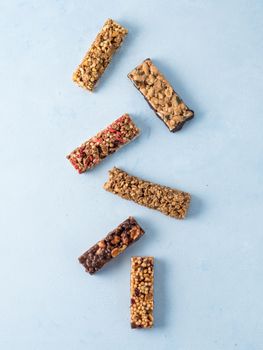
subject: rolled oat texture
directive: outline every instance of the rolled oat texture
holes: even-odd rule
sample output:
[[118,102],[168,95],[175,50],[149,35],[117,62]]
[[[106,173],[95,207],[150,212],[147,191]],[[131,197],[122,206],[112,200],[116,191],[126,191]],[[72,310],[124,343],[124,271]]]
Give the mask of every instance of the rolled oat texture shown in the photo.
[[92,275],[102,268],[103,266],[121,253],[125,251],[129,246],[141,238],[144,233],[144,231],[133,217],[129,217],[116,228],[112,231],[104,238],[102,239],[83,254],[79,257],[79,261],[84,267],[87,272]]
[[80,147],[78,147],[67,156],[67,157],[74,167],[79,173],[83,173],[87,170],[92,168],[98,164],[109,155],[114,153],[124,145],[131,141],[139,135],[140,131],[127,113],[116,120],[110,125],[102,131],[82,144]]
[[187,106],[174,90],[168,81],[160,72],[150,59],[148,58],[128,74],[128,76],[133,83],[135,87],[139,90],[156,114],[165,124],[172,133],[179,130],[183,127],[184,123],[194,117],[194,112],[187,107]]
[[89,50],[86,54],[84,58],[73,74],[73,81],[77,83],[80,86],[90,91],[93,91],[96,84],[104,72],[111,61],[114,54],[117,50],[122,44],[124,39],[128,32],[126,29],[111,19],[108,19],[105,23],[101,30],[92,44]]
[[190,203],[191,197],[189,193],[184,192],[165,186],[146,181],[135,176],[130,175],[124,171],[115,167],[109,171],[109,179],[104,185],[104,189],[121,197],[128,200],[131,200],[143,206],[160,211],[164,214],[179,219],[184,219],[187,213]]
[[131,328],[149,328],[153,327],[154,319],[153,311],[154,307],[154,257],[131,257],[131,266],[130,289],[131,300],[130,309],[130,318]]

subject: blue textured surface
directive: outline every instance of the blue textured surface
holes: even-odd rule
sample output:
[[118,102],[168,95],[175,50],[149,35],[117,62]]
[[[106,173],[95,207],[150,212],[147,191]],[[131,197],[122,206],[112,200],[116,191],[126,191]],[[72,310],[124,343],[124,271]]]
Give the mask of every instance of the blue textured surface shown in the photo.
[[[0,216],[1,232],[0,255],[0,348],[4,350],[110,349],[211,350],[263,350],[263,260],[262,215],[263,197],[262,174],[263,170],[262,103],[263,88],[262,1],[186,1],[83,1],[19,1],[1,0],[0,5],[0,145],[1,153]],[[188,219],[179,221],[118,198],[101,188],[114,164],[140,177],[188,191],[194,195]],[[146,57],[151,57],[196,115],[180,132],[173,134],[159,121],[125,75]],[[65,158],[66,154],[124,112],[129,112],[143,132],[140,137],[88,174],[78,175]],[[71,82],[71,74],[108,16],[114,18],[129,29],[129,36],[102,79],[95,93],[91,95]],[[132,255],[152,255],[156,257],[155,309],[156,327],[148,332],[129,329],[129,260]],[[134,215],[146,230],[144,238],[97,275],[92,277],[85,273],[75,258],[129,215]]]

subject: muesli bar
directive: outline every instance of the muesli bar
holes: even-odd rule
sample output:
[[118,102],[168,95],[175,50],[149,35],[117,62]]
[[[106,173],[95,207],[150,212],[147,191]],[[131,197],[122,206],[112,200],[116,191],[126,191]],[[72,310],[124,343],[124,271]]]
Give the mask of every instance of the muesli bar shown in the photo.
[[139,239],[144,233],[144,231],[133,217],[129,217],[116,228],[108,234],[108,235],[93,246],[82,255],[79,258],[79,262],[83,265],[85,269],[89,274],[93,274],[100,270],[104,265],[124,251],[133,243]]
[[187,107],[187,106],[174,90],[173,88],[167,80],[149,58],[148,58],[128,74],[128,76],[133,83],[135,87],[139,90],[156,114],[165,124],[172,133],[179,130],[183,127],[184,123],[194,117],[194,112]]
[[140,131],[127,113],[116,120],[110,125],[96,135],[85,142],[79,147],[78,147],[67,156],[67,157],[78,172],[82,173],[98,164],[105,158],[109,155],[115,152],[124,145],[128,143],[132,140],[139,135]]
[[187,213],[190,203],[191,198],[190,194],[165,186],[146,181],[135,176],[130,175],[124,171],[115,167],[109,171],[109,179],[104,185],[104,189],[117,195],[125,199],[134,201],[135,202],[146,207],[157,210],[166,215],[180,219],[184,219]]
[[112,58],[117,49],[120,47],[124,39],[128,32],[126,28],[123,27],[111,19],[108,19],[105,23],[101,30],[92,44],[89,50],[86,54],[84,58],[76,70],[73,74],[73,81],[77,83],[80,86],[92,92],[97,82],[104,72],[111,61]]
[[131,268],[130,289],[131,299],[130,312],[130,316],[131,328],[152,328],[154,321],[153,311],[154,307],[154,257],[131,257]]

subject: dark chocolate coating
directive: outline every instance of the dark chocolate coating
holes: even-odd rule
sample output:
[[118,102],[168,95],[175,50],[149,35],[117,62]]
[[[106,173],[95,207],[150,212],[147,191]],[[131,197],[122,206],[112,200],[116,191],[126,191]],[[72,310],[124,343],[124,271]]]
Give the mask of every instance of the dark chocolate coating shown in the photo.
[[144,231],[133,217],[129,217],[116,228],[112,231],[103,239],[97,243],[79,257],[79,262],[84,266],[86,271],[90,274],[94,274],[104,266],[108,262],[121,253],[128,247],[133,243],[139,239],[144,233]]
[[148,103],[149,107],[153,110],[156,115],[165,125],[169,130],[169,131],[174,133],[175,132],[181,130],[185,123],[186,122],[194,118],[194,111],[189,109],[193,114],[192,116],[188,118],[184,121],[183,122],[178,124],[174,129],[170,130],[168,126],[165,122],[158,114],[156,109],[154,108],[153,107],[148,100],[136,85],[134,81],[129,77],[129,73],[127,76],[131,81],[135,87],[140,93],[144,98],[147,103]]

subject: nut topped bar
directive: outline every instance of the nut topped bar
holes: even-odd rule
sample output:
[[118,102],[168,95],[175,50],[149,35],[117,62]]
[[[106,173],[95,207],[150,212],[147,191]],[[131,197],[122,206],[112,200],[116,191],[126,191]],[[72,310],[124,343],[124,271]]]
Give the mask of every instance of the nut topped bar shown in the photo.
[[153,293],[154,294],[154,257],[131,257],[131,267],[130,290],[131,297],[130,316],[131,328],[151,328],[153,325],[154,319],[153,315],[154,301]]
[[116,120],[110,125],[105,129],[100,132],[95,136],[91,138],[85,142],[79,147],[70,153],[67,157],[78,172],[82,173],[98,164],[105,158],[109,155],[115,152],[124,145],[128,143],[132,140],[139,135],[140,131],[127,113]]
[[140,179],[140,178],[130,175],[124,171],[115,167],[109,171],[109,179],[104,185],[104,189],[117,195],[125,199],[133,201],[143,206],[160,211],[164,214],[179,219],[184,219],[187,213],[190,203],[191,198],[190,194],[181,191]]
[[92,44],[89,50],[86,54],[84,58],[76,70],[73,74],[73,81],[77,83],[80,86],[90,91],[93,91],[96,84],[99,79],[102,75],[109,64],[113,56],[116,51],[121,45],[124,39],[128,32],[126,29],[111,19],[108,19],[105,23],[101,30]]
[[93,274],[100,270],[104,265],[124,251],[133,243],[139,239],[144,233],[144,231],[133,217],[129,217],[116,228],[112,231],[104,238],[79,257],[79,261],[85,268],[85,269],[89,274]]
[[194,117],[194,112],[187,107],[187,106],[174,90],[174,89],[149,58],[128,74],[128,76],[135,86],[141,93],[159,118],[164,122],[171,132],[179,131],[183,127],[184,123]]

